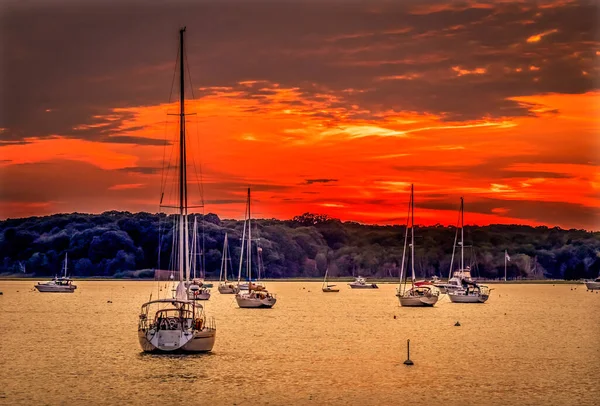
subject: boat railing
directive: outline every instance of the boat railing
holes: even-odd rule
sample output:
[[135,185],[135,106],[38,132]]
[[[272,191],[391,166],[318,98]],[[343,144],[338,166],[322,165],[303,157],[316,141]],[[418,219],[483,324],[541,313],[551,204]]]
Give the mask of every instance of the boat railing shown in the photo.
[[205,328],[212,330],[216,330],[216,322],[214,317],[210,317],[205,319]]

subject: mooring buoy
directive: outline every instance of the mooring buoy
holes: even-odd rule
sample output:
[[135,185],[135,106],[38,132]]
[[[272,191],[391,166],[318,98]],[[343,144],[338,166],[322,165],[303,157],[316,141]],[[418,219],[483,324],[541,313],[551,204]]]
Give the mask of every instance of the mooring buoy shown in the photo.
[[408,339],[407,342],[407,360],[404,361],[404,365],[410,366],[414,364],[412,360],[410,360],[410,339]]

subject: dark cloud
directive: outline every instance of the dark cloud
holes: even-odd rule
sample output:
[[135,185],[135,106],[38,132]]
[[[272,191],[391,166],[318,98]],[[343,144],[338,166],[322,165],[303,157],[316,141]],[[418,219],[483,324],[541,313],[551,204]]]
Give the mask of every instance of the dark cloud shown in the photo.
[[409,171],[414,172],[418,172],[441,171],[451,173],[459,173],[464,174],[466,178],[497,179],[495,180],[518,178],[534,178],[567,179],[573,176],[558,172],[534,170],[525,170],[512,168],[511,165],[528,164],[573,164],[594,166],[598,164],[596,157],[591,156],[587,157],[585,155],[578,159],[572,157],[545,155],[512,155],[514,156],[493,157],[479,164],[461,165],[446,165],[442,166],[433,164],[431,165],[395,165],[394,169],[403,172]]
[[307,185],[311,185],[317,183],[322,183],[324,184],[334,182],[338,182],[338,179],[331,179],[324,178],[320,179],[306,179],[305,184]]
[[[457,3],[419,2],[262,1],[242,2],[166,2],[152,1],[119,3],[39,1],[4,3],[0,18],[2,49],[2,93],[0,97],[0,127],[5,128],[1,142],[18,142],[25,137],[58,135],[112,142],[112,136],[122,134],[126,114],[107,120],[115,108],[154,105],[174,100],[170,92],[177,51],[177,29],[187,21],[188,59],[194,87],[233,86],[243,80],[266,80],[287,87],[298,87],[304,98],[320,93],[338,95],[342,106],[355,104],[372,113],[405,110],[443,114],[449,120],[529,114],[528,107],[505,98],[547,92],[580,93],[599,88],[595,52],[598,41],[598,2],[579,1],[542,8],[539,2],[492,3],[490,8],[471,7],[468,2]],[[267,104],[274,90],[252,87],[249,96]],[[464,70],[485,69],[485,74],[458,75],[452,68],[457,66]],[[536,43],[527,43],[526,38],[556,29]],[[413,79],[381,81],[380,77],[403,76]],[[346,89],[364,90],[352,93]]]
[[117,170],[121,172],[133,173],[137,173],[149,175],[153,174],[160,173],[163,168],[159,167],[125,167],[127,168],[122,168]]
[[[600,220],[600,208],[586,206],[574,203],[526,200],[510,200],[502,199],[483,198],[465,202],[465,211],[484,214],[493,214],[500,217],[515,218],[549,224],[564,225],[589,230],[597,228]],[[446,200],[426,200],[416,204],[417,207],[436,210],[458,210],[458,205],[456,201]]]

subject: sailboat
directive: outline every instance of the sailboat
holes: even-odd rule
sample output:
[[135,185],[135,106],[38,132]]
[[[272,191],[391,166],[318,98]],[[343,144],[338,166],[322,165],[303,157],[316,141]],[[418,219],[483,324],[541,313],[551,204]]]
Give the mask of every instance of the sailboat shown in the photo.
[[[432,285],[428,282],[415,282],[414,257],[414,185],[411,184],[411,192],[409,202],[409,216],[410,222],[407,218],[407,226],[405,231],[405,235],[402,262],[400,273],[400,282],[396,295],[399,299],[401,306],[418,307],[432,307],[437,303],[439,296],[439,291]],[[409,225],[411,232],[410,256],[411,270],[411,288],[407,289],[406,276],[404,279],[404,269],[406,246],[408,239],[408,231]]]
[[52,281],[44,282],[45,283],[39,282],[34,286],[39,292],[48,293],[73,293],[77,286],[72,284],[72,280],[67,276],[67,269],[68,255],[66,252],[63,266],[63,270],[64,276],[59,277],[55,276]]
[[326,293],[335,292],[339,292],[339,288],[335,288],[336,285],[331,285],[327,283],[328,268],[327,266],[326,270],[322,287],[322,291]]
[[[470,267],[464,268],[464,201],[461,196],[460,215],[460,227],[461,239],[460,244],[461,248],[460,269],[454,272],[453,277],[449,279],[449,283],[452,285],[452,289],[448,290],[448,295],[451,301],[455,303],[485,303],[489,297],[490,289],[486,286],[478,284],[471,279]],[[454,262],[452,257],[450,268],[451,270]],[[455,239],[455,245],[453,249],[453,257],[456,244],[456,237]],[[460,285],[456,287],[459,283]]]
[[206,287],[202,279],[197,278],[196,271],[197,273],[197,257],[198,255],[197,250],[198,246],[197,225],[197,218],[194,216],[194,222],[192,240],[191,265],[192,275],[192,281],[186,281],[187,295],[189,300],[209,300],[211,295],[210,289]]
[[229,252],[228,237],[227,232],[225,235],[222,254],[221,268],[220,272],[218,289],[219,293],[224,294],[235,294],[239,291],[236,285],[228,280],[227,275],[227,263],[232,261]]
[[144,352],[207,352],[212,350],[216,336],[216,328],[214,319],[208,319],[202,305],[197,301],[188,299],[188,290],[184,281],[189,281],[190,253],[188,249],[189,236],[188,231],[187,179],[186,168],[184,82],[184,28],[179,30],[180,100],[179,125],[179,148],[178,185],[179,186],[178,203],[179,212],[173,238],[177,240],[173,250],[172,261],[173,268],[178,274],[178,282],[171,298],[160,298],[153,300],[150,294],[150,301],[143,304],[139,315],[138,332],[139,343]]
[[[266,287],[258,282],[254,283],[251,278],[252,274],[252,251],[250,197],[250,188],[248,188],[246,211],[242,241],[242,248],[240,257],[240,261],[238,277],[238,286],[240,289],[236,294],[236,300],[240,308],[270,308],[274,306],[277,300],[274,295],[267,291]],[[242,290],[241,279],[242,264],[244,256],[245,242],[246,244],[246,261],[248,285],[246,290]],[[248,232],[246,236],[246,226],[247,225]]]

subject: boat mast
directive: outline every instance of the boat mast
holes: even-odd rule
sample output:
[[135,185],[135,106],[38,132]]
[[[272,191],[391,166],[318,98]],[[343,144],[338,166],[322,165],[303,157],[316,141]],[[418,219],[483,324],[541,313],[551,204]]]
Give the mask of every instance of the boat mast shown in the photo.
[[411,287],[414,288],[415,273],[414,268],[414,184],[411,184],[411,199],[410,197],[411,203],[411,270],[412,272]]
[[241,247],[240,259],[238,273],[238,286],[239,284],[241,279],[242,269],[244,254],[245,242],[246,226],[247,218],[246,220],[247,210],[247,206],[245,210],[245,215],[242,238]]
[[68,254],[66,251],[65,255],[64,266],[64,276],[66,279],[67,275],[67,259]]
[[[222,257],[220,274],[219,278],[219,282],[222,282],[224,266],[225,264],[225,259],[227,243],[227,234],[226,232],[225,236],[223,248]],[[226,279],[226,274],[225,276],[225,281]]]
[[188,250],[189,242],[187,214],[187,183],[186,160],[185,129],[185,97],[184,40],[184,33],[187,27],[183,27],[180,31],[180,108],[179,120],[180,128],[180,152],[179,179],[179,213],[180,217],[179,222],[179,264],[180,282],[185,278],[189,280],[188,263],[189,254]]
[[250,192],[250,188],[248,188],[248,230],[247,251],[247,259],[248,273],[248,277],[249,283],[251,280],[251,223]]
[[403,278],[405,282],[405,281],[404,274],[404,268],[406,252],[406,248],[408,235],[408,231],[410,215],[410,207],[412,196],[409,199],[409,205],[407,217],[407,221],[405,231],[402,260],[400,271],[400,280],[399,291],[402,295],[405,289],[405,283],[404,282],[404,286],[403,285]]
[[196,278],[197,260],[197,254],[198,256],[197,249],[198,244],[197,241],[197,218],[198,217],[194,216],[194,222],[192,234],[192,246],[191,253],[192,257],[191,264],[190,268],[192,276],[192,280]]
[[464,220],[464,201],[462,196],[461,198],[461,272],[464,271]]

